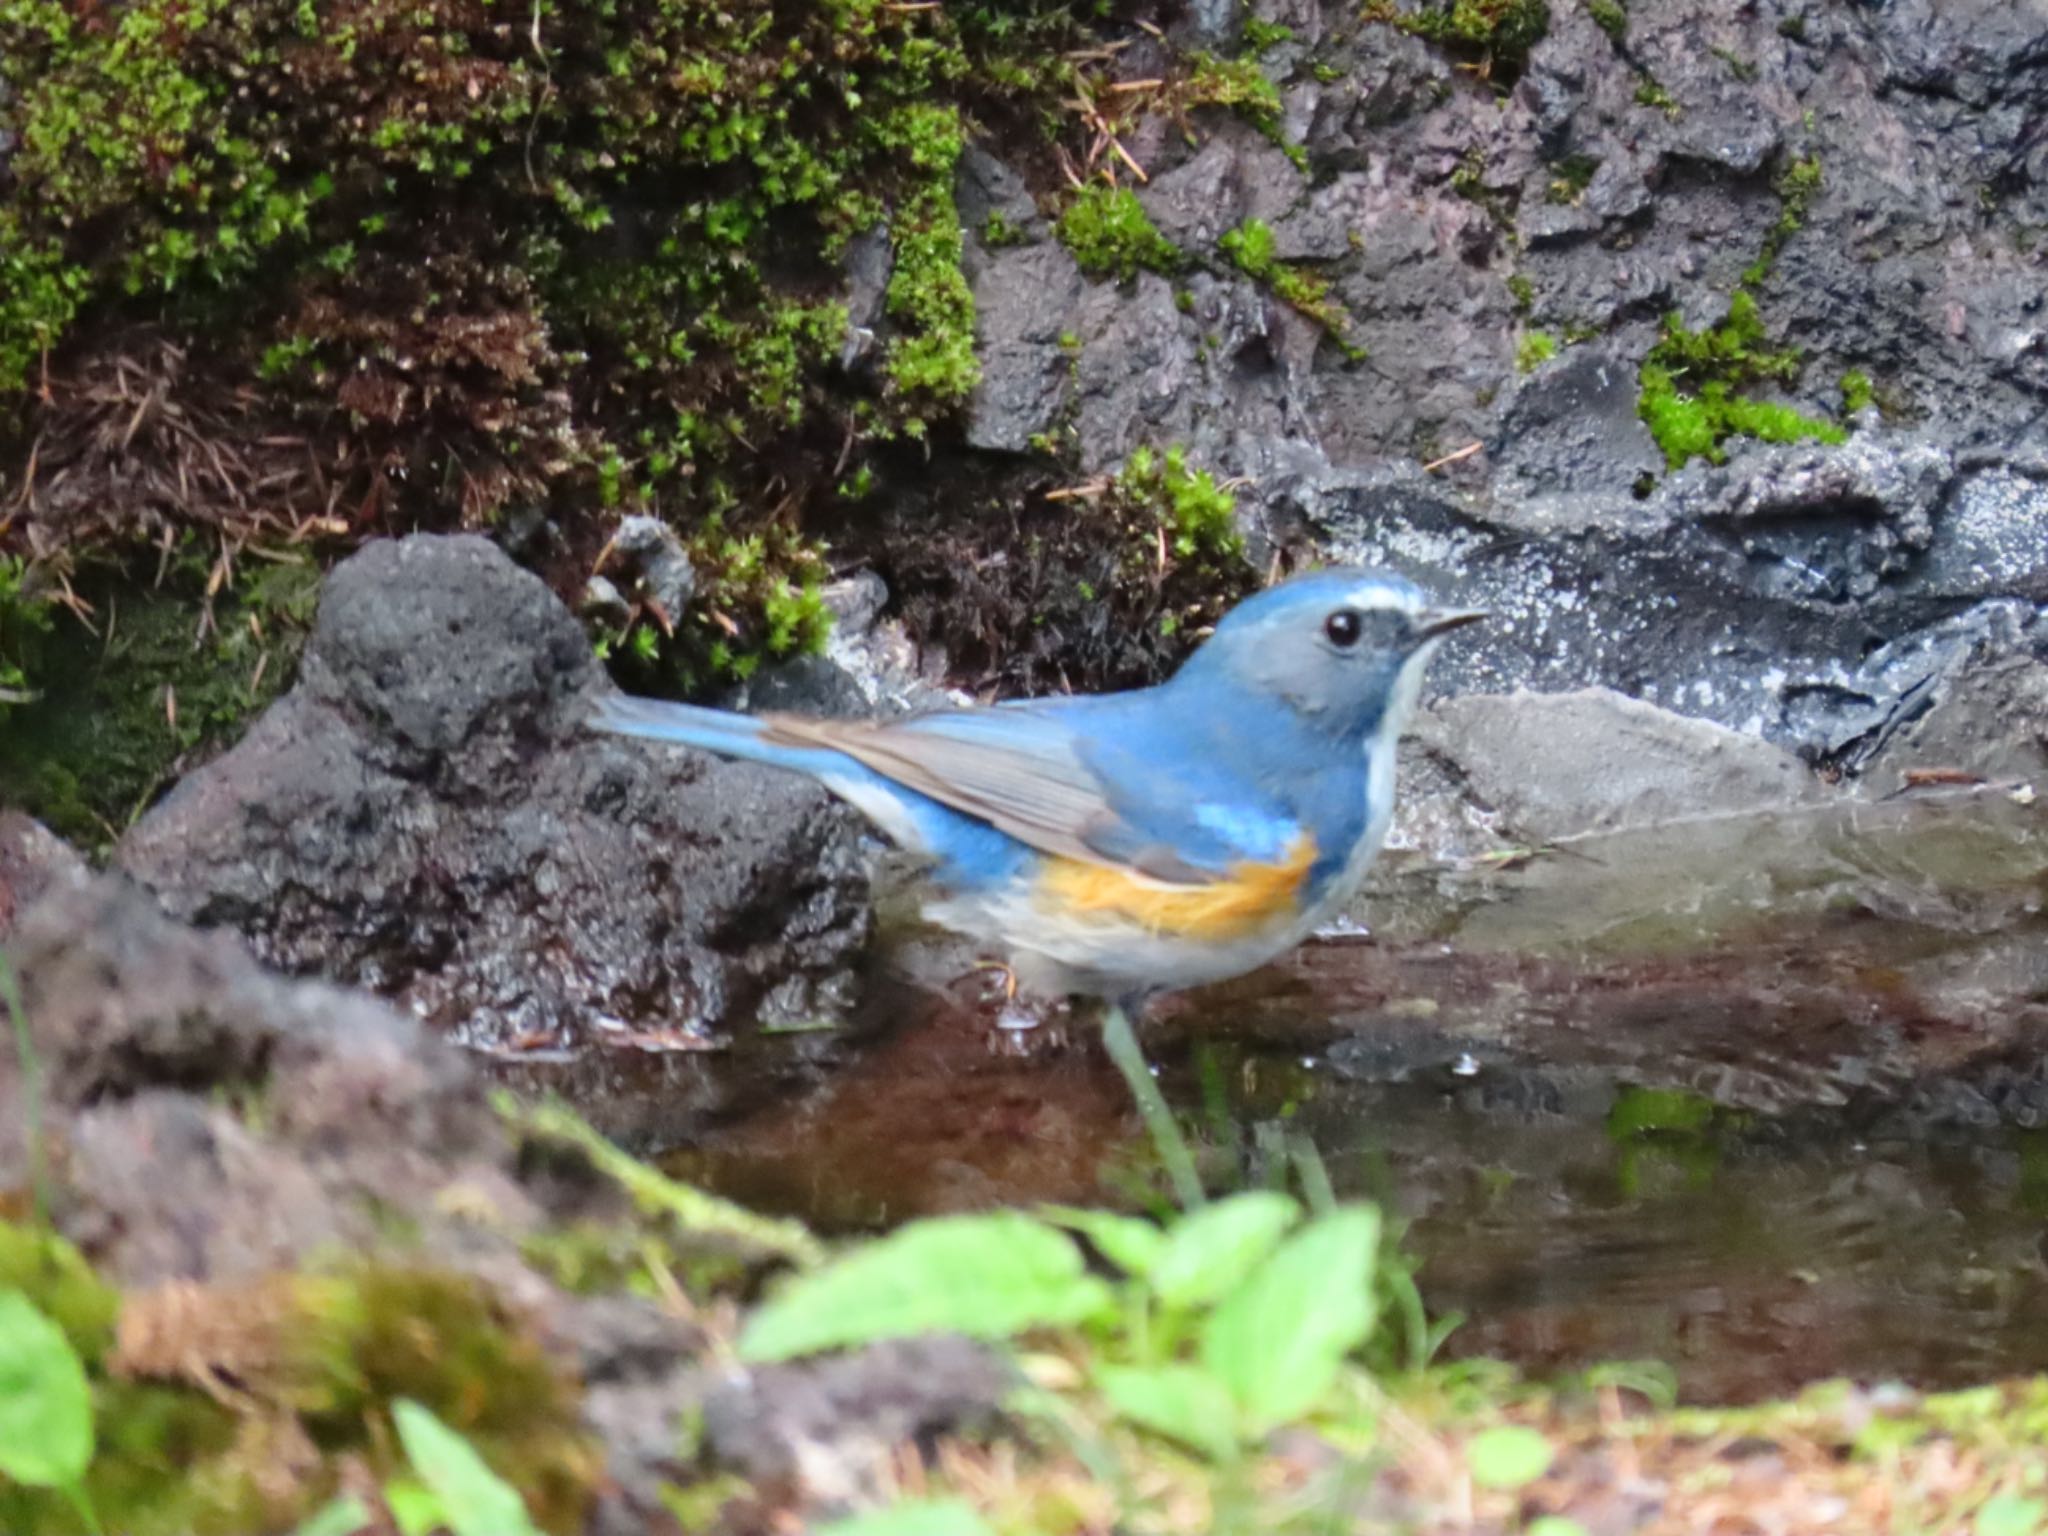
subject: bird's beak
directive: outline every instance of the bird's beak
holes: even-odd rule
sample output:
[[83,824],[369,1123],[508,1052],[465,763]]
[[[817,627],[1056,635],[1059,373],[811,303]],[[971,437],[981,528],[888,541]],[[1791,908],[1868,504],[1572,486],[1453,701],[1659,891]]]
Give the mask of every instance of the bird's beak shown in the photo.
[[1417,641],[1435,639],[1457,629],[1490,617],[1489,610],[1477,609],[1434,608],[1421,610],[1413,620],[1412,633]]

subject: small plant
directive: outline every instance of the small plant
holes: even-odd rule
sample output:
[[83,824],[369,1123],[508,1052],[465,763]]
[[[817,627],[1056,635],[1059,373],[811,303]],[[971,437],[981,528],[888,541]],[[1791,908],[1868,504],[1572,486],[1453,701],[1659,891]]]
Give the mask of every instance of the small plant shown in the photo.
[[1355,362],[1366,355],[1365,349],[1352,341],[1348,334],[1351,318],[1341,304],[1329,298],[1327,281],[1277,259],[1275,236],[1269,225],[1254,218],[1220,236],[1219,247],[1244,274],[1267,285],[1278,298],[1322,325],[1347,359]]
[[1823,172],[1819,157],[1809,156],[1791,161],[1774,179],[1772,187],[1782,201],[1779,216],[1767,233],[1757,258],[1745,272],[1742,282],[1753,287],[1765,279],[1786,242],[1803,227],[1811,202],[1822,186]]
[[1620,0],[1588,0],[1587,10],[1593,21],[1617,43],[1624,41],[1628,23],[1627,12]]
[[1747,83],[1754,82],[1758,76],[1758,67],[1753,61],[1745,59],[1731,50],[1723,47],[1715,47],[1710,50],[1730,71],[1737,79]]
[[1559,349],[1557,339],[1549,332],[1536,330],[1526,332],[1518,342],[1515,361],[1518,372],[1529,373],[1555,357]]
[[1875,399],[1874,384],[1869,374],[1860,370],[1851,370],[1842,376],[1840,383],[1844,415],[1853,416],[1873,405]]
[[1293,29],[1287,25],[1271,22],[1255,15],[1246,17],[1242,29],[1246,50],[1253,55],[1262,54],[1272,48],[1293,40],[1295,34]]
[[27,565],[18,557],[0,556],[0,721],[4,721],[11,707],[31,702],[37,697],[30,683],[42,643],[51,626],[50,605],[32,592]]
[[1597,158],[1584,155],[1570,155],[1556,165],[1556,173],[1546,191],[1546,201],[1554,205],[1571,205],[1578,201],[1598,170],[1600,162]]
[[1731,299],[1728,314],[1719,325],[1696,332],[1687,329],[1675,313],[1666,319],[1660,340],[1650,351],[1641,370],[1639,412],[1673,469],[1699,456],[1717,464],[1726,460],[1722,445],[1733,435],[1777,442],[1811,439],[1835,444],[1846,440],[1846,433],[1834,423],[1801,415],[1792,408],[1751,398],[1739,391],[1756,383],[1792,381],[1802,365],[1796,349],[1769,346],[1753,295],[1739,287]]
[[1206,470],[1190,470],[1184,448],[1175,444],[1162,457],[1146,446],[1133,451],[1118,478],[1118,487],[1131,501],[1157,509],[1175,553],[1184,558],[1202,554],[1234,556],[1242,552],[1242,542],[1234,521],[1234,497]]
[[1481,54],[1490,65],[1501,65],[1517,73],[1526,62],[1529,50],[1547,34],[1550,16],[1546,0],[1430,0],[1417,12],[1401,12],[1388,0],[1374,0],[1365,13],[1368,19],[1387,22],[1406,32]]
[[1134,193],[1126,188],[1097,184],[1082,189],[1065,209],[1056,226],[1056,232],[1083,270],[1095,276],[1112,276],[1127,282],[1141,269],[1169,275],[1179,269],[1184,259],[1180,250],[1157,229]]
[[1234,111],[1286,154],[1298,171],[1308,173],[1307,151],[1285,137],[1282,124],[1283,106],[1277,85],[1262,72],[1254,58],[1226,59],[1202,52],[1192,54],[1192,72],[1185,87],[1188,106],[1215,106]]
[[[1378,1317],[1379,1212],[1369,1206],[1337,1206],[1308,1221],[1293,1198],[1259,1190],[1220,1200],[1163,1227],[1149,1220],[1099,1211],[1053,1209],[1038,1218],[1011,1211],[919,1221],[790,1283],[753,1314],[739,1340],[742,1358],[763,1362],[917,1333],[951,1330],[998,1341],[1053,1329],[1080,1328],[1089,1341],[1094,1384],[1115,1416],[1220,1463],[1232,1463],[1268,1432],[1314,1411],[1330,1392],[1351,1353],[1370,1338]],[[1119,1274],[1114,1283],[1087,1272],[1076,1232]]]
[[1674,120],[1680,115],[1681,109],[1676,100],[1664,86],[1653,78],[1645,75],[1634,92],[1634,99],[1638,104],[1661,110]]
[[1008,248],[1025,243],[1027,238],[1023,230],[1013,223],[999,210],[992,210],[986,217],[979,232],[979,236],[983,244],[990,249]]
[[96,1535],[102,1529],[83,1484],[95,1447],[91,1389],[82,1359],[62,1329],[18,1291],[0,1291],[0,1477],[25,1487],[56,1490],[72,1504],[85,1528]]

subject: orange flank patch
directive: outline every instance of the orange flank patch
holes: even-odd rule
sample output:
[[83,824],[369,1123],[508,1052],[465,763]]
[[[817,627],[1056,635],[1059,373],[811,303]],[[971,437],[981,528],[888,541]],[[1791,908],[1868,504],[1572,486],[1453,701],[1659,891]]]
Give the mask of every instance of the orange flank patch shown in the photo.
[[1220,940],[1248,936],[1300,912],[1300,892],[1317,854],[1314,838],[1302,832],[1279,862],[1238,861],[1222,879],[1196,886],[1169,884],[1104,866],[1062,858],[1049,859],[1037,883],[1036,900],[1042,910],[1123,918],[1156,933]]

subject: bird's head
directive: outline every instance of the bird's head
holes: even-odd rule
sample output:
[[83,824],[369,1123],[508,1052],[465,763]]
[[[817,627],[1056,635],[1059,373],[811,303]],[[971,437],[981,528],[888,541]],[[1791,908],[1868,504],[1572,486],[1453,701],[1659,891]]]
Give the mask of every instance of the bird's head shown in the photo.
[[1231,611],[1176,676],[1175,685],[1223,685],[1279,700],[1331,733],[1365,739],[1390,728],[1397,733],[1414,705],[1427,664],[1445,634],[1487,616],[1483,610],[1437,606],[1417,585],[1393,573],[1361,567],[1336,567],[1298,576],[1248,598]]

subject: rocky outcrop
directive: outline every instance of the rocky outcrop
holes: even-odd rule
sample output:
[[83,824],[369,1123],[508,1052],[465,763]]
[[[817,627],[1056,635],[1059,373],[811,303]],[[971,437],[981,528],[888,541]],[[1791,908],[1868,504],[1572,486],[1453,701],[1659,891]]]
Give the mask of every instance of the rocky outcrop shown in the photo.
[[[460,1225],[435,1200],[458,1185],[506,1231],[518,1231],[535,1213],[504,1172],[509,1146],[458,1052],[375,1000],[315,982],[292,982],[265,972],[232,934],[197,934],[166,919],[145,893],[113,876],[69,882],[25,915],[8,944],[43,1075],[36,1091],[62,1154],[60,1221],[66,1233],[126,1284],[255,1278],[320,1253],[362,1249],[380,1232],[378,1211],[445,1235]],[[0,1124],[23,1125],[20,1070],[12,1052],[0,1053]],[[0,1136],[0,1187],[29,1188],[19,1137]]]
[[480,538],[416,538],[370,545],[330,577],[298,685],[230,752],[188,778],[121,843],[116,861],[183,919],[245,933],[265,960],[288,971],[365,985],[441,1028],[474,1040],[660,1037],[683,1045],[724,1029],[835,1008],[866,941],[870,918],[856,823],[819,789],[794,777],[589,734],[583,723],[594,691],[607,686],[577,623],[545,587]]
[[[1604,687],[1756,736],[1853,776],[1964,671],[2048,651],[2038,609],[2048,594],[2048,329],[2033,233],[2046,223],[2048,63],[2038,9],[2024,0],[1858,7],[1633,0],[1601,27],[1586,6],[1557,4],[1524,69],[1465,70],[1440,47],[1316,0],[1276,0],[1249,8],[1293,34],[1260,55],[1308,175],[1251,125],[1201,113],[1194,139],[1146,124],[1130,140],[1150,179],[1135,189],[1154,223],[1192,258],[1177,277],[1087,282],[1042,226],[1007,220],[1024,243],[976,253],[987,379],[968,438],[991,449],[1067,424],[1084,474],[1111,468],[1141,443],[1187,442],[1196,461],[1249,480],[1238,493],[1256,544],[1392,564],[1502,618],[1453,642],[1433,679],[1443,694]],[[1639,413],[1642,367],[1668,314],[1697,331],[1720,323],[1740,288],[1754,297],[1767,346],[1796,348],[1800,365],[1751,392],[1850,431],[1844,444],[1726,441],[1727,462],[1670,467]],[[1273,230],[1275,255],[1328,282],[1366,356],[1355,361],[1217,251],[1222,232],[1255,217]],[[983,166],[976,186],[1019,183]]]

